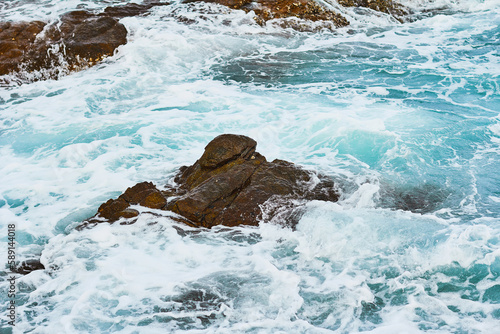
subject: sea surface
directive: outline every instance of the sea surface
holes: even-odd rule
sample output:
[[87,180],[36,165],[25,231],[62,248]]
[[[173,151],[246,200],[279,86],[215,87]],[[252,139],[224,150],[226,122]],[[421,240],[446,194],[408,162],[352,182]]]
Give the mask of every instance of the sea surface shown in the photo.
[[[22,84],[13,79],[0,88],[0,333],[11,333],[7,322],[8,288],[7,247],[8,223],[16,226],[16,260],[40,258],[47,270],[17,276],[16,333],[413,333],[500,333],[500,0],[400,0],[415,11],[410,22],[401,23],[387,15],[364,9],[341,9],[352,25],[335,31],[299,32],[270,24],[264,28],[254,23],[252,14],[203,3],[156,7],[149,16],[121,19],[129,32],[128,43],[99,65],[61,78]],[[153,181],[159,188],[169,183],[179,166],[193,164],[211,139],[222,133],[246,134],[258,142],[257,150],[269,160],[280,158],[333,177],[342,196],[338,203],[311,201],[295,230],[284,228],[278,219],[265,220],[257,227],[194,229],[173,221],[172,214],[155,215],[144,213],[133,225],[107,224],[76,232],[79,222],[95,214],[98,206],[138,182]],[[52,20],[75,8],[99,9],[132,1],[64,0],[5,0],[0,3],[0,20]],[[335,9],[336,0],[326,0]]]

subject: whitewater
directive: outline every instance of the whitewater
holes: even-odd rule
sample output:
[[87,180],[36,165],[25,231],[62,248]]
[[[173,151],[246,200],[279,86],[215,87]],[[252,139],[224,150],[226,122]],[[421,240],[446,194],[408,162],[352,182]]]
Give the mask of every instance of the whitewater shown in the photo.
[[[152,8],[150,15],[120,19],[129,32],[128,43],[95,67],[52,80],[19,83],[14,80],[0,88],[0,261],[0,333],[499,333],[500,306],[500,0],[400,0],[415,11],[411,21],[402,24],[390,16],[366,9],[341,8],[332,0],[325,3],[339,10],[352,24],[336,31],[300,32],[270,24],[263,27],[255,24],[251,14],[207,3],[177,4]],[[278,218],[267,217],[258,227],[195,229],[174,221],[172,213],[142,214],[134,225],[104,224],[77,232],[74,227],[95,214],[99,205],[140,181],[151,181],[159,187],[169,184],[180,166],[193,164],[211,139],[222,133],[242,134],[257,140],[257,150],[269,159],[283,159],[333,177],[342,196],[338,203],[311,201],[295,229],[284,228]],[[11,0],[0,3],[0,20],[52,20],[77,8],[96,9],[132,1],[64,0]],[[8,326],[7,225],[16,224],[16,260],[40,259],[46,269],[17,276],[16,327]]]

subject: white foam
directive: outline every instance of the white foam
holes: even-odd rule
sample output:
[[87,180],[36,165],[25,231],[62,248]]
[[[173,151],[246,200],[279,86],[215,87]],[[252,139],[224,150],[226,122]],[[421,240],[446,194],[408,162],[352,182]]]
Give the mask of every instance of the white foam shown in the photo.
[[[475,265],[494,266],[498,258],[495,175],[499,138],[496,76],[498,54],[473,54],[470,42],[496,28],[495,10],[477,14],[475,9],[492,5],[493,1],[474,2],[469,14],[438,15],[412,23],[398,24],[384,14],[365,16],[346,8],[354,26],[334,33],[309,34],[255,25],[250,14],[213,5],[195,4],[202,15],[185,5],[159,7],[149,16],[122,19],[130,33],[128,42],[115,55],[96,67],[53,81],[42,81],[1,90],[0,204],[1,221],[15,223],[19,234],[18,259],[40,255],[48,270],[20,278],[30,291],[27,303],[19,307],[19,331],[82,333],[92,332],[153,333],[169,331],[230,333],[257,332],[354,332],[414,333],[427,326],[434,332],[472,331],[494,332],[493,303],[463,299],[462,294],[482,294],[495,284],[495,279],[483,279],[477,284],[458,282],[453,270],[472,279]],[[338,203],[309,202],[295,231],[264,223],[257,227],[193,231],[174,222],[170,216],[143,214],[135,225],[103,224],[93,229],[76,232],[74,226],[95,213],[99,205],[139,181],[153,181],[160,187],[171,179],[178,166],[191,164],[201,155],[207,142],[220,133],[246,134],[257,140],[258,150],[270,160],[282,158],[333,175],[342,196]],[[379,206],[384,196],[401,196],[384,188],[389,183],[405,190],[429,184],[451,194],[426,215]],[[172,308],[172,298],[196,289],[220,297],[220,304],[178,311]],[[16,19],[59,14],[77,2],[50,2],[36,13],[32,4],[1,14]],[[186,330],[174,327],[187,316],[194,324]],[[456,285],[459,291],[438,292],[438,285]],[[415,5],[437,6],[445,1],[411,1]],[[454,9],[468,5],[463,1],[447,2]],[[177,20],[182,17],[194,20],[191,26]],[[213,316],[205,326],[199,318]],[[89,7],[105,4],[85,1]],[[385,305],[376,310],[380,297]],[[25,312],[34,311],[31,321]],[[176,228],[188,230],[178,235]]]
[[481,11],[496,9],[500,3],[498,0],[434,0],[430,1],[426,0],[398,0],[398,2],[416,10],[428,9],[432,10],[433,9],[450,8],[455,10],[468,11],[470,12]]
[[368,87],[367,91],[374,94],[384,96],[389,95],[390,93],[386,88],[382,87]]

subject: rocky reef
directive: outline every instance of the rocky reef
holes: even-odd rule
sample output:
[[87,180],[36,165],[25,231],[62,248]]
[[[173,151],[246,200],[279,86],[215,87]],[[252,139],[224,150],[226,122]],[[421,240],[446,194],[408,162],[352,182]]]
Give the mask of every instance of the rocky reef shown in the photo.
[[[13,73],[20,82],[52,78],[57,78],[62,74],[87,68],[96,64],[103,59],[113,55],[116,49],[127,42],[127,29],[119,22],[120,18],[147,14],[151,7],[169,5],[168,2],[149,2],[141,4],[131,4],[109,7],[100,13],[81,10],[69,12],[61,16],[57,22],[49,23],[40,21],[24,22],[0,22],[0,77]],[[222,5],[247,12],[255,12],[255,21],[263,26],[270,20],[283,27],[289,27],[302,31],[314,31],[326,28],[332,30],[349,25],[348,21],[341,15],[314,0],[183,0],[184,3],[203,1]],[[409,9],[391,0],[337,0],[340,5],[348,7],[352,6],[369,8],[389,14],[400,20],[409,14]],[[4,77],[1,81],[5,82],[17,79]],[[315,22],[314,26],[303,22]]]
[[[185,3],[201,1],[220,4],[234,9],[238,9],[247,12],[253,11],[255,14],[255,21],[263,26],[268,20],[293,18],[312,21],[314,22],[321,21],[320,28],[326,28],[333,29],[349,25],[349,23],[343,16],[327,8],[314,0],[222,0],[184,0]],[[285,21],[281,24],[286,27],[291,27],[298,30],[308,30],[298,22],[289,21]]]
[[183,221],[192,226],[210,228],[216,225],[234,226],[241,225],[258,225],[263,218],[271,218],[277,214],[291,225],[302,202],[313,200],[338,201],[338,196],[333,181],[328,177],[305,170],[292,163],[281,160],[267,161],[265,157],[256,152],[256,142],[247,136],[225,134],[217,137],[207,145],[203,154],[191,167],[181,167],[174,180],[176,186],[169,186],[160,191],[153,183],[143,182],[129,188],[116,199],[110,199],[99,207],[97,214],[78,228],[105,222],[114,222],[123,218],[132,218],[138,216],[140,212],[130,206],[137,205],[152,209],[172,211],[183,217]]

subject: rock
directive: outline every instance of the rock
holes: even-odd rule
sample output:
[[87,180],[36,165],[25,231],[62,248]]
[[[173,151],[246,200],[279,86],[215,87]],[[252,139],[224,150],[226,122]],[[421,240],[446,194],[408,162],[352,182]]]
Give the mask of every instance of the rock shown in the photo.
[[59,26],[51,25],[47,33],[50,39],[52,44],[59,43],[64,47],[66,60],[71,66],[90,65],[106,57],[113,55],[114,51],[117,47],[126,43],[127,31],[124,26],[115,19],[109,16],[98,16],[85,11],[76,11],[65,14],[61,18],[61,23]]
[[[200,222],[203,227],[210,227],[217,225],[235,226],[240,224],[247,225],[258,225],[263,213],[261,208],[268,200],[277,199],[286,199],[287,204],[281,202],[281,206],[288,204],[295,200],[319,200],[336,201],[338,197],[333,188],[333,182],[328,183],[320,183],[310,190],[314,183],[312,174],[287,161],[277,160],[266,162],[264,157],[259,156],[254,159],[241,164],[241,166],[247,166],[246,173],[240,173],[232,177],[233,169],[229,171],[230,179],[233,183],[226,181],[227,184],[232,184],[236,191],[226,192],[230,194],[212,192],[213,198],[201,197],[205,201],[193,201],[198,205],[192,205],[192,200],[200,198],[198,191],[201,190],[206,192],[214,182],[207,182],[202,184],[183,196],[172,205],[172,211],[176,212],[191,220]],[[220,179],[229,176],[225,173],[215,178],[215,183]],[[288,206],[288,211],[292,212],[293,206]],[[195,213],[194,218],[190,213]]]
[[[187,219],[189,225],[210,228],[216,225],[234,226],[241,225],[258,225],[263,217],[272,217],[273,212],[278,212],[285,221],[297,214],[296,209],[301,201],[319,200],[336,202],[338,198],[333,181],[324,175],[318,175],[283,160],[267,161],[265,157],[255,151],[256,143],[252,138],[239,135],[225,134],[217,137],[206,146],[202,157],[191,166],[181,168],[175,179],[176,186],[166,191],[160,191],[152,183],[144,182],[127,189],[122,195],[101,205],[96,216],[90,219],[88,223],[97,223],[105,220],[111,222],[124,218],[130,218],[138,215],[137,211],[130,209],[130,205],[138,204],[149,208],[172,211]],[[270,202],[278,205],[267,205],[270,209],[264,212],[263,207]]]
[[22,263],[17,267],[12,270],[13,272],[18,273],[24,275],[31,273],[32,271],[45,269],[44,265],[39,261],[41,260],[34,259],[30,259],[28,260],[22,261]]
[[400,21],[410,14],[410,10],[406,7],[402,5],[391,0],[336,0],[339,4],[345,7],[365,7],[374,10],[386,13],[391,15]]
[[26,62],[26,53],[31,49],[35,42],[37,35],[42,31],[46,24],[46,23],[38,21],[31,22],[17,22],[19,23],[3,22],[0,23],[0,75],[4,75],[19,69],[19,65]]
[[62,16],[59,24],[48,25],[42,22],[0,23],[0,76],[15,72],[28,72],[39,71],[41,78],[56,78],[59,74],[88,67],[105,58],[112,55],[117,47],[126,43],[127,32],[124,26],[115,19],[108,16],[98,16],[86,11],[73,11]]
[[246,158],[252,155],[256,148],[257,142],[248,137],[235,135],[221,135],[217,137],[206,146],[204,153],[198,162],[202,168],[215,168],[235,159],[239,156]]
[[[275,19],[300,19],[324,23],[318,27],[333,29],[349,25],[349,23],[344,17],[313,0],[218,0],[184,0],[184,4],[192,2],[201,1],[220,4],[235,9],[239,9],[248,12],[252,11],[256,14],[255,21],[263,26],[267,21]],[[309,30],[306,26],[295,21],[283,21],[282,26],[287,27],[291,27],[297,30]]]
[[451,194],[449,190],[436,184],[427,183],[416,185],[412,185],[408,184],[396,186],[389,184],[382,184],[380,191],[380,195],[379,204],[383,207],[387,207],[398,210],[408,211],[416,213],[424,214],[436,211]]
[[126,17],[137,16],[147,14],[150,9],[157,6],[161,6],[170,5],[170,2],[151,2],[147,3],[139,4],[131,3],[120,6],[114,6],[106,8],[103,13],[99,14],[99,16],[107,16],[115,18],[122,18]]
[[103,13],[95,13],[82,10],[69,12],[61,16],[59,22],[50,24],[38,21],[28,22],[0,22],[0,76],[15,73],[22,78],[27,76],[23,73],[38,72],[34,79],[56,78],[61,74],[65,74],[71,71],[80,70],[94,65],[106,57],[112,56],[117,48],[127,42],[127,29],[117,20],[120,18],[145,14],[153,6],[165,5],[169,3],[148,3],[146,4],[131,4],[106,8]]
[[129,188],[115,200],[111,199],[99,207],[98,212],[99,216],[110,221],[115,221],[121,218],[131,218],[139,215],[138,211],[129,208],[130,205],[142,205],[142,206],[154,209],[163,209],[167,203],[166,199],[152,182],[143,182],[137,184],[134,186]]
[[[299,30],[313,31],[318,29],[327,28],[333,30],[337,28],[349,25],[348,20],[338,13],[322,5],[314,0],[185,0],[182,2],[187,3],[201,1],[223,5],[235,9],[239,9],[248,12],[253,11],[256,15],[255,19],[259,24],[264,25],[267,21],[275,19],[283,19],[280,25],[284,27],[289,27]],[[391,0],[337,0],[338,4],[345,7],[364,7],[389,14],[402,22],[411,12],[408,8]],[[296,21],[290,20],[295,18],[323,23],[315,28]]]

